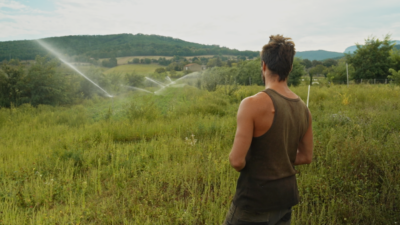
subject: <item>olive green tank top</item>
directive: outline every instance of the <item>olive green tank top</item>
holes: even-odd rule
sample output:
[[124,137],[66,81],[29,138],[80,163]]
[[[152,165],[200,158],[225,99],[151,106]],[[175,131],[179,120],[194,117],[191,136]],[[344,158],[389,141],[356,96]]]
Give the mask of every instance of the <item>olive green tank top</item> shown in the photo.
[[275,110],[273,122],[269,130],[259,137],[253,137],[252,142],[246,157],[246,166],[240,172],[235,195],[233,201],[236,206],[240,208],[259,212],[274,210],[284,209],[297,204],[299,200],[294,165],[297,153],[298,144],[305,134],[308,128],[309,113],[308,109],[304,103],[300,98],[294,99],[288,98],[271,89],[267,89],[263,91],[269,95],[272,100]]

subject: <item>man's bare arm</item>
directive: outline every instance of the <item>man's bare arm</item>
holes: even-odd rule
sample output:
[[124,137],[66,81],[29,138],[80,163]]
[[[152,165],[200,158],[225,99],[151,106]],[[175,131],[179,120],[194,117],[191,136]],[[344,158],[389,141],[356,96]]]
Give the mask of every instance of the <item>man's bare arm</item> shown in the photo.
[[230,165],[235,168],[238,172],[244,168],[246,164],[245,158],[250,147],[253,135],[254,129],[254,119],[253,121],[254,108],[253,104],[254,100],[250,97],[243,100],[240,105],[238,110],[237,117],[237,128],[233,146],[229,156]]
[[311,113],[309,113],[309,125],[307,130],[303,138],[299,143],[298,148],[296,159],[294,165],[298,165],[307,164],[311,163],[313,154],[313,139],[312,122]]

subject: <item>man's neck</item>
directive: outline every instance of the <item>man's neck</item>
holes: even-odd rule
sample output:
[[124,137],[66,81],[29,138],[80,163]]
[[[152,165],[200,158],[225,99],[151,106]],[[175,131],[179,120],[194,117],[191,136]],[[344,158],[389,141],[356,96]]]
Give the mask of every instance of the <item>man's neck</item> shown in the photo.
[[268,88],[278,91],[279,93],[280,91],[285,92],[290,91],[290,90],[287,84],[287,80],[283,81],[279,81],[277,77],[272,77],[274,78],[267,78],[265,82],[265,89],[269,89]]

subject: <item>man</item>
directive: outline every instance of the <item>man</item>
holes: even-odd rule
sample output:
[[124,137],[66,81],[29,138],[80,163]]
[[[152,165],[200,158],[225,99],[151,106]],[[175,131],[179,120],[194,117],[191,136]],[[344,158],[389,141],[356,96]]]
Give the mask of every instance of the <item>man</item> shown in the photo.
[[264,46],[261,53],[262,69],[262,78],[265,84],[265,90],[243,100],[239,107],[237,115],[237,129],[233,146],[229,158],[231,164],[240,174],[237,184],[236,193],[224,223],[229,225],[246,224],[283,225],[290,224],[291,216],[291,207],[298,204],[299,200],[294,165],[311,164],[313,149],[313,138],[310,112],[301,99],[289,89],[287,82],[288,76],[292,68],[295,51],[294,44],[290,38],[286,38],[281,35],[272,35],[269,42]]

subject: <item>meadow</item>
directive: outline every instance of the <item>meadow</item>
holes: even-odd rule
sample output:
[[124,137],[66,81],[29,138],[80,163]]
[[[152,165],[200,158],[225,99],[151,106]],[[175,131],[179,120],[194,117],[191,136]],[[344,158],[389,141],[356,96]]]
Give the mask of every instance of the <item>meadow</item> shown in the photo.
[[154,73],[154,72],[157,68],[164,67],[157,64],[127,64],[125,65],[119,65],[119,66],[108,69],[105,72],[105,74],[120,73],[124,74],[129,73],[135,72],[139,74],[149,74]]
[[[238,174],[229,164],[228,157],[235,133],[237,107],[243,98],[263,90],[261,86],[242,86],[232,92],[220,85],[214,93],[188,86],[181,88],[169,88],[161,95],[153,95],[142,92],[128,92],[111,99],[99,97],[68,107],[40,105],[36,108],[26,104],[18,107],[0,109],[0,224],[222,224],[234,193]],[[296,166],[301,203],[293,208],[292,224],[400,224],[400,101],[400,87],[391,85],[366,85],[311,87],[309,108],[313,116],[314,142],[314,156],[311,165]],[[307,86],[301,86],[292,88],[304,101],[307,96]]]

